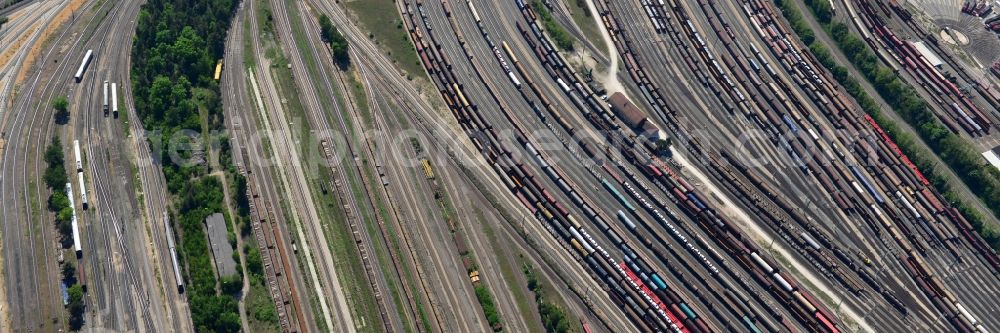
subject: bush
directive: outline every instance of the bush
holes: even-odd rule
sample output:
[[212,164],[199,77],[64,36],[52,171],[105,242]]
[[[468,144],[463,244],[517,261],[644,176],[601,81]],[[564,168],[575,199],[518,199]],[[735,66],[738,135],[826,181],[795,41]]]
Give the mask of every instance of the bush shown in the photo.
[[242,290],[243,282],[242,277],[238,274],[234,274],[222,278],[221,285],[221,289],[224,294],[231,295],[237,295]]
[[492,296],[488,289],[482,284],[475,285],[475,294],[483,310],[488,322],[495,331],[498,331],[502,329],[501,317],[495,306]]
[[276,323],[278,320],[275,308],[270,306],[258,306],[252,314],[255,319],[262,322],[272,322]]
[[564,311],[553,304],[539,299],[538,302],[538,310],[544,326],[547,332],[564,333],[569,332],[570,328],[570,322]]
[[229,296],[220,296],[190,295],[190,301],[193,321],[198,332],[239,332],[241,327],[241,322],[238,313],[238,306],[235,300]]
[[247,248],[245,252],[246,254],[247,270],[253,275],[261,277],[263,276],[263,269],[261,253],[257,247],[251,247],[247,246]]

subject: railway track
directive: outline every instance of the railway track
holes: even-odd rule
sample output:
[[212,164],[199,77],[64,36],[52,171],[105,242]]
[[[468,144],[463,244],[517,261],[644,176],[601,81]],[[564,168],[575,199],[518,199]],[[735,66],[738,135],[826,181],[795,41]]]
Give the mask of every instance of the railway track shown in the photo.
[[[11,173],[4,182],[4,186],[10,186],[11,190],[2,193],[21,193],[24,200],[25,217],[10,218],[10,214],[20,215],[20,205],[15,201],[13,205],[4,204],[4,212],[7,221],[24,221],[28,223],[36,219],[31,216],[31,200],[28,195],[29,191],[17,190],[20,186],[9,180],[18,178],[13,174],[18,166],[9,164],[21,164],[21,173],[19,179],[29,179],[27,162],[33,161],[36,172],[40,169],[40,158],[43,145],[39,144],[35,145],[33,159],[29,158],[30,147],[25,147],[23,151],[24,157],[20,158],[10,154],[16,154],[25,140],[31,140],[33,135],[37,135],[37,142],[46,142],[53,128],[52,123],[45,115],[50,115],[43,106],[48,106],[54,96],[56,87],[60,84],[65,84],[69,79],[71,69],[67,64],[75,61],[63,61],[53,73],[53,78],[63,78],[46,81],[39,90],[39,86],[43,73],[39,72],[33,78],[23,97],[14,110],[26,110],[13,115],[13,119],[8,117],[9,113],[4,113],[5,124],[10,127],[5,133],[7,140],[4,152],[4,174]],[[18,283],[7,290],[11,291],[10,297],[17,300],[15,307],[19,318],[15,318],[15,326],[24,328],[37,327],[37,321],[32,319],[32,312],[36,317],[41,305],[38,292],[37,269],[36,264],[33,260],[37,259],[34,250],[37,246],[31,245],[25,246],[19,245],[14,248],[31,248],[31,254],[27,259],[32,275],[35,297],[26,297],[20,292],[23,287]],[[86,34],[81,34],[74,38],[66,54],[72,59],[82,52],[73,52],[88,42],[84,39]],[[97,26],[102,22],[92,15],[86,22],[82,23],[85,31],[106,28],[107,25]],[[45,264],[44,278],[49,279],[53,270],[49,268],[52,256],[48,254],[49,246],[43,246],[45,255],[43,259]],[[34,95],[36,90],[41,92],[40,103],[29,106],[28,102]],[[52,302],[50,309],[62,309],[62,304],[54,297],[45,297]],[[44,55],[40,63],[47,63],[53,56],[57,56],[52,48]],[[47,295],[56,295],[54,288],[51,283],[46,283]],[[64,40],[72,29],[64,29],[57,40]],[[35,192],[40,194],[47,193],[41,189],[41,183],[35,183]],[[28,230],[27,234],[30,244],[34,243],[34,233]],[[17,258],[12,261],[21,262],[23,256],[17,255],[8,255],[8,258]],[[23,272],[23,268],[9,269],[8,272]],[[19,56],[23,62],[29,47]],[[7,223],[5,229],[17,224]],[[7,229],[4,234],[10,234],[14,231]],[[26,118],[28,113],[32,114],[30,120]],[[33,112],[26,112],[29,108],[33,108]],[[4,203],[10,199],[3,197]],[[45,242],[44,229],[42,239]],[[19,238],[16,244],[21,244]],[[14,244],[8,240],[7,244]],[[57,319],[57,324],[62,321]]]
[[[896,161],[887,165],[894,167],[891,169],[896,170],[907,171],[907,169],[911,170],[915,170],[915,168],[912,168],[912,164],[906,164],[909,163],[905,158],[905,156],[900,156],[898,150],[892,151],[890,149],[888,153],[883,153],[881,150],[879,156],[886,158],[889,161]],[[714,69],[709,69],[714,71],[710,72],[713,75],[709,76],[710,81],[713,78],[720,80],[718,84],[725,85],[729,80],[728,84],[732,84],[737,81],[744,83],[744,77],[738,76],[738,80],[734,77],[731,81],[723,76],[724,71],[717,67]],[[752,98],[756,98],[755,94],[753,95],[745,93],[735,94],[732,92],[737,90],[730,90],[728,93],[733,100],[735,105],[740,107],[744,110],[743,106],[739,105],[744,101],[739,98],[744,98],[745,100],[749,100]],[[722,66],[728,68],[732,70],[737,73],[737,75],[741,72],[750,72],[748,68],[749,66],[742,63],[739,64],[742,70],[736,67],[738,66],[733,65],[729,58],[719,58],[718,62],[721,63],[724,61],[726,62],[726,66]],[[915,179],[913,175],[905,175],[897,177],[893,176],[894,177],[889,177],[884,174],[876,174],[878,178],[874,179],[896,178],[898,184],[899,179],[905,179],[910,184],[914,184],[914,181],[918,182],[923,179],[919,179],[913,180]],[[866,126],[869,126],[862,117],[858,116],[854,116],[854,118],[851,123],[853,125],[845,125],[850,126],[858,127],[864,130]],[[895,147],[891,142],[892,141],[880,140],[877,139],[884,139],[884,136],[876,136],[876,142],[875,144],[879,145],[883,148],[887,147]],[[779,120],[775,120],[774,121],[772,117],[771,123],[774,126],[789,126],[795,128],[789,123],[789,119]],[[636,71],[641,71],[635,64],[634,59],[630,60],[627,59],[626,62],[631,64],[630,69],[634,76]],[[721,34],[730,34],[728,25],[725,30],[716,29],[717,33],[719,33],[724,42],[725,38]],[[840,104],[839,108],[843,109],[844,104],[849,104],[842,101],[837,101],[833,99],[830,99],[826,102],[832,101]],[[759,69],[756,70],[763,72],[762,66],[758,63],[751,65],[754,67]],[[654,104],[662,104],[658,98],[653,98],[650,102]],[[803,81],[810,81],[799,77],[795,77],[796,81],[801,83]],[[614,30],[617,24],[609,24],[608,29]],[[716,95],[720,95],[720,91],[713,87],[712,89],[714,90]],[[809,165],[809,169],[814,170],[819,170],[813,165]],[[725,48],[731,48],[730,43],[725,43]],[[768,68],[768,70],[772,76],[774,72],[773,69]],[[628,55],[627,48],[625,53],[627,58],[634,56]],[[820,162],[817,164],[822,164],[825,168],[826,166],[825,162]],[[840,204],[843,208],[844,202],[838,202],[839,206]],[[832,193],[836,194],[837,190],[833,188]],[[944,235],[948,235],[947,231],[955,232],[948,229]],[[708,84],[704,82],[704,78],[699,78],[702,80],[703,84]],[[950,237],[946,236],[943,239],[951,239]],[[880,129],[875,128],[876,132],[880,131]],[[915,177],[920,177],[918,172]],[[901,212],[905,217],[906,212]],[[833,95],[839,100],[839,96]],[[804,57],[808,56],[808,54],[803,54]],[[795,125],[804,126],[800,123]],[[828,87],[829,85],[827,82],[825,87]],[[902,168],[898,168],[898,166],[905,166]],[[730,112],[732,112],[733,108],[730,108]],[[884,193],[890,193],[892,192],[886,191]],[[782,125],[782,122],[787,123],[784,125]],[[703,4],[702,6],[703,10],[705,7]],[[771,103],[771,100],[768,100],[768,103]],[[826,79],[828,80],[829,78],[827,75]],[[654,86],[654,88],[650,90],[656,90]],[[737,92],[741,92],[744,90],[740,90]],[[920,215],[917,215],[918,220]],[[811,118],[809,122],[813,121]],[[817,66],[812,68],[818,68]],[[795,151],[801,151],[800,149]],[[831,187],[828,184],[827,187]],[[922,193],[921,196],[925,196]],[[910,197],[912,201],[913,197]],[[839,199],[838,197],[838,201],[842,201]],[[918,198],[922,200],[924,198]],[[860,206],[864,208],[864,205]],[[927,214],[922,216],[928,216]],[[830,175],[834,178],[835,176]],[[667,28],[663,30],[668,30]],[[706,74],[701,74],[704,76]],[[822,103],[825,105],[827,103]],[[759,122],[761,120],[756,120]],[[842,158],[844,156],[839,156]],[[840,188],[845,188],[844,186]],[[920,226],[915,226],[918,228]],[[621,48],[621,45],[618,46]],[[812,91],[815,92],[815,89]],[[785,101],[781,101],[782,103]],[[922,186],[922,184],[918,186]],[[826,114],[829,115],[829,113]],[[808,125],[808,123],[805,124]],[[899,158],[896,157],[899,156]],[[896,194],[899,195],[899,193]]]
[[[283,232],[276,224],[282,223],[273,205],[273,189],[268,188],[275,185],[263,176],[269,172],[259,161],[265,160],[260,150],[260,143],[252,140],[259,138],[246,128],[254,129],[256,121],[244,111],[254,108],[245,104],[245,99],[249,96],[245,84],[251,80],[255,80],[252,69],[248,69],[250,78],[245,78],[240,70],[243,66],[233,65],[231,69],[224,72],[222,83],[225,90],[224,98],[230,100],[225,104],[237,106],[227,109],[227,126],[233,133],[234,160],[238,170],[247,180],[247,196],[251,212],[251,227],[262,256],[266,286],[276,310],[282,332],[298,332],[311,330],[314,325],[307,322],[307,317],[295,279],[295,272],[289,258],[289,247],[282,236]],[[240,64],[242,60],[245,16],[250,15],[250,24],[256,27],[254,5],[244,3],[232,27],[227,43],[228,49],[226,62],[232,64]],[[258,96],[256,108],[263,107]]]

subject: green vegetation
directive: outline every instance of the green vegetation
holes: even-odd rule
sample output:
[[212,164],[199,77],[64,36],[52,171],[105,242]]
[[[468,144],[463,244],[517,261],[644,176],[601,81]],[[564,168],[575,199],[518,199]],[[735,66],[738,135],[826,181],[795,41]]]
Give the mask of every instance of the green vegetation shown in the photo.
[[83,316],[85,311],[84,296],[83,288],[78,283],[68,287],[67,291],[69,298],[69,302],[67,306],[69,310],[70,314],[69,324],[71,329],[75,331],[79,330],[82,326],[83,322]]
[[531,2],[531,6],[538,15],[539,18],[542,22],[545,30],[559,48],[566,51],[574,51],[574,38],[560,25],[555,20],[551,13],[542,1],[535,0]]
[[[68,182],[68,178],[64,165],[65,161],[61,141],[58,136],[53,136],[50,143],[45,149],[44,158],[47,165],[43,178],[51,192],[47,205],[49,210],[55,214],[55,224],[60,236],[60,242],[65,248],[72,240],[72,228],[73,208],[70,204],[70,199],[65,191],[65,187]],[[61,268],[63,281],[68,287],[69,301],[67,305],[70,315],[69,321],[70,329],[76,331],[82,327],[85,307],[82,287],[78,283],[76,279],[76,268],[71,261],[66,261]],[[81,193],[85,193],[85,189],[79,189]]]
[[67,182],[68,177],[63,166],[64,162],[64,154],[63,154],[61,141],[58,136],[53,136],[49,145],[44,154],[44,158],[49,167],[45,171],[43,178],[46,184],[50,189],[57,190],[62,190]]
[[[335,261],[338,271],[347,273],[339,276],[351,308],[358,318],[377,318],[379,309],[373,292],[367,282],[367,276],[355,242],[340,201],[327,190],[321,190],[332,186],[330,169],[325,167],[311,167],[306,169],[306,177],[310,183],[307,187],[316,202],[319,215],[324,222],[323,236],[327,239],[331,251],[337,254]],[[273,63],[279,65],[271,70],[279,95],[285,97],[289,119],[307,119],[306,112],[299,97],[299,89],[294,82],[292,70],[284,66],[288,61],[280,50],[275,47],[272,57]],[[319,140],[312,131],[308,122],[298,121],[292,129],[293,140],[301,143],[298,147],[302,158],[307,159],[320,157]],[[304,24],[305,17],[300,17],[296,11],[289,11],[289,16],[294,44],[301,53],[308,54],[310,49]],[[329,91],[318,88],[319,102],[327,117],[335,117],[329,110],[339,109],[333,104],[341,105],[340,110],[345,118],[350,116],[346,113],[346,103],[339,90]],[[324,72],[313,56],[303,57],[305,67],[312,78],[318,79]],[[341,169],[347,175],[349,187],[357,198],[361,195],[357,174],[350,168]],[[381,321],[367,321],[361,330],[375,332],[383,330]],[[363,209],[359,214],[371,232],[373,224],[371,216]],[[314,296],[310,296],[314,310],[319,312],[319,300]],[[317,317],[317,323],[322,331],[329,324]],[[382,262],[386,258],[383,251],[376,251],[375,255]],[[296,258],[303,266],[305,261],[304,254],[300,253]],[[352,138],[355,132],[348,122],[348,132]],[[283,0],[288,7],[294,5],[292,0]],[[390,281],[389,290],[393,291],[394,285]],[[328,119],[331,123],[335,123],[335,119]]]
[[173,195],[176,212],[171,220],[179,232],[179,253],[184,264],[188,295],[194,327],[199,332],[236,332],[241,330],[236,299],[216,292],[217,283],[203,226],[204,219],[210,214],[227,211],[222,207],[224,198],[222,184],[217,177],[204,177],[208,171],[201,153],[209,140],[182,131],[199,129],[206,133],[222,130],[223,118],[218,85],[212,78],[215,60],[222,57],[225,36],[237,3],[233,0],[217,0],[194,2],[175,0],[154,0],[143,5],[139,13],[136,36],[133,41],[131,74],[136,107],[146,129],[161,135],[161,142],[170,142],[169,150],[154,146],[153,152],[160,154],[169,192]]
[[[468,251],[469,247],[467,243],[462,237],[458,227],[455,222],[456,216],[452,203],[448,198],[447,193],[439,186],[434,185],[434,196],[443,218],[448,224],[451,237],[456,246],[459,250],[459,254],[466,263],[466,271],[471,274],[478,271],[478,265],[472,252]],[[502,319],[493,300],[493,296],[482,280],[473,282],[475,293],[488,322],[494,331],[501,331],[503,328]]]
[[475,294],[483,310],[487,320],[495,332],[502,330],[502,326],[500,314],[497,310],[490,292],[485,286],[484,284],[477,284],[475,287]]
[[[992,211],[994,215],[1000,216],[1000,172],[983,162],[971,143],[950,131],[933,113],[912,87],[908,85],[888,67],[880,64],[877,57],[860,38],[851,33],[847,24],[833,21],[829,4],[823,0],[805,0],[812,12],[843,53],[876,89],[881,96],[918,134],[920,138],[947,164]],[[862,109],[876,121],[929,180],[969,221],[980,235],[995,249],[1000,250],[1000,232],[985,224],[980,213],[963,200],[951,186],[945,176],[938,172],[928,152],[916,144],[917,139],[905,132],[880,110],[878,103],[865,92],[860,83],[848,75],[848,69],[835,62],[826,47],[815,39],[814,35],[791,0],[777,0],[778,4],[796,32],[820,61],[858,102]]]
[[379,43],[386,51],[388,56],[400,66],[408,75],[425,76],[420,60],[409,38],[407,30],[405,29],[394,0],[366,0],[362,1],[349,1],[345,5],[356,14],[360,22],[369,32],[369,38]]
[[543,328],[541,322],[534,319],[534,309],[537,307],[528,300],[528,290],[525,288],[521,288],[522,284],[516,268],[521,265],[524,259],[522,255],[514,256],[508,243],[500,243],[494,230],[479,208],[475,208],[475,212],[483,232],[489,243],[490,249],[495,257],[505,284],[513,296],[518,311],[521,317],[526,323],[529,332],[541,332]]
[[55,98],[52,102],[52,106],[56,111],[55,116],[56,122],[61,124],[65,124],[69,117],[69,113],[68,109],[69,103],[66,97],[60,96]]
[[333,24],[327,15],[321,14],[319,18],[319,22],[321,29],[321,36],[324,42],[329,43],[334,57],[334,59],[341,68],[346,68],[349,63],[348,42]]
[[523,271],[527,279],[527,287],[535,293],[535,299],[542,322],[547,332],[565,333],[573,330],[574,321],[567,315],[563,309],[545,299],[545,290],[543,286],[536,276],[534,269],[530,263],[524,262]]
[[54,136],[45,151],[44,156],[47,166],[43,176],[46,185],[52,192],[48,200],[48,209],[57,215],[55,221],[57,229],[60,233],[64,242],[72,239],[72,232],[71,225],[73,213],[73,209],[65,191],[65,186],[68,182],[68,176],[65,170],[64,163],[64,155],[62,149],[62,145],[58,136]]
[[[63,280],[70,282],[75,282],[76,274],[76,267],[71,261],[67,261],[62,264],[61,271]],[[66,283],[69,284],[71,283]]]
[[223,294],[230,295],[234,295],[240,292],[242,288],[242,277],[238,274],[223,277],[220,282],[220,288]]
[[279,323],[276,310],[272,302],[267,290],[261,254],[258,247],[245,244],[243,249],[246,260],[247,270],[249,275],[250,287],[245,298],[245,305],[248,318],[251,323],[249,330],[252,332],[275,332],[279,331]]
[[0,28],[2,28],[4,24],[8,22],[8,17],[4,16],[5,17],[0,17]]
[[232,171],[233,177],[231,183],[230,181],[232,199],[236,206],[237,223],[240,228],[239,232],[241,237],[247,237],[251,235],[252,228],[250,218],[250,203],[247,194],[248,187],[246,178],[242,175]]
[[178,210],[185,213],[170,219],[180,226],[182,236],[180,242],[180,253],[186,264],[187,281],[193,321],[198,332],[237,332],[241,329],[236,300],[228,295],[216,295],[216,277],[209,251],[209,246],[203,225],[206,217],[214,213],[223,211],[221,204],[223,201],[221,183],[216,177],[204,177],[186,184],[186,193],[182,193]]
[[601,33],[603,27],[599,22],[595,20],[591,13],[586,0],[574,0],[572,1],[566,0],[573,3],[566,6],[570,9],[570,14],[575,23],[580,29],[586,38],[601,52],[605,52],[607,47],[604,39]]
[[76,331],[80,329],[83,323],[83,316],[85,308],[83,297],[83,288],[78,283],[76,276],[76,267],[71,261],[67,261],[62,264],[61,268],[63,283],[67,286],[68,298],[67,307],[70,313],[69,324],[71,330]]

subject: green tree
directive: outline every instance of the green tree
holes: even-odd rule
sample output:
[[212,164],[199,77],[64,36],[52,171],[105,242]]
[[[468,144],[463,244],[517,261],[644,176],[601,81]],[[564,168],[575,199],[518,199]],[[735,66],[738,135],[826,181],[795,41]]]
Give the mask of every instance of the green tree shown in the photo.
[[562,333],[569,332],[570,328],[570,321],[563,310],[551,303],[540,299],[538,307],[541,319],[546,330],[548,332]]
[[[75,282],[76,276],[76,266],[71,262],[67,261],[63,263],[61,270],[63,279],[63,280],[68,282]],[[69,283],[67,284],[73,284]]]
[[72,207],[66,207],[58,212],[56,221],[58,230],[62,236],[68,238],[72,237],[72,224],[71,220],[73,213]]
[[58,213],[64,208],[69,207],[69,199],[64,191],[54,191],[50,197],[49,196],[48,207],[50,211]]
[[321,37],[323,41],[328,43],[331,42],[333,34],[336,29],[333,25],[332,22],[327,15],[321,14],[318,19],[321,31]]
[[47,146],[44,157],[46,162],[49,166],[56,165],[62,165],[64,162],[64,155],[61,146],[61,141],[58,136],[54,136],[51,140],[49,146]]
[[61,167],[55,167],[51,166],[44,171],[43,178],[47,186],[54,191],[58,191],[62,189],[68,181],[68,177],[65,172]]
[[63,121],[67,120],[69,116],[69,112],[68,107],[69,107],[69,103],[66,97],[60,96],[55,98],[52,102],[52,106],[56,111],[55,116],[58,121]]
[[340,66],[346,66],[349,62],[349,57],[348,42],[325,14],[321,14],[319,18],[321,37],[323,41],[329,43],[335,60]]
[[[67,182],[68,177],[63,169],[64,159],[60,140],[58,136],[54,136],[45,151],[44,158],[48,166],[43,175],[43,179],[48,187],[55,191],[61,190]],[[57,209],[53,211],[59,211]]]
[[247,268],[250,272],[252,274],[260,276],[263,276],[263,268],[261,254],[257,247],[248,247],[246,254]]
[[[182,0],[146,1],[139,10],[131,52],[132,66],[130,72],[136,109],[146,129],[157,133],[163,138],[170,139],[181,129],[200,129],[202,124],[200,116],[203,109],[209,117],[208,130],[221,130],[224,123],[218,84],[212,78],[215,61],[223,56],[226,34],[238,4],[236,0],[191,1]],[[185,267],[185,279],[193,324],[197,332],[237,332],[239,328],[238,306],[232,296],[216,294],[217,279],[213,271],[203,225],[204,218],[211,213],[221,211],[222,191],[218,182],[210,183],[204,180],[205,168],[200,166],[184,166],[173,163],[165,150],[153,151],[164,161],[163,172],[176,208],[172,220],[179,235],[178,253]],[[266,14],[268,27],[271,20],[270,14]]]
[[83,315],[85,311],[85,306],[83,297],[84,295],[82,287],[78,284],[74,284],[68,288],[69,302],[68,307],[70,314],[70,327],[74,330],[79,330],[83,323]]
[[60,222],[71,222],[73,214],[73,208],[71,207],[65,207],[58,211],[57,217],[57,221]]

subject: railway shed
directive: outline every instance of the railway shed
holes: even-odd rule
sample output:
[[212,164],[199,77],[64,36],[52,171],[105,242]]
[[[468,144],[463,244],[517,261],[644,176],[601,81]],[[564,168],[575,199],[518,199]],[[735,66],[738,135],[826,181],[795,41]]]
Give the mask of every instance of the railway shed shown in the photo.
[[223,215],[218,212],[207,217],[205,221],[217,271],[220,277],[230,276],[236,274],[236,264],[233,258],[233,249],[228,240],[228,235]]

